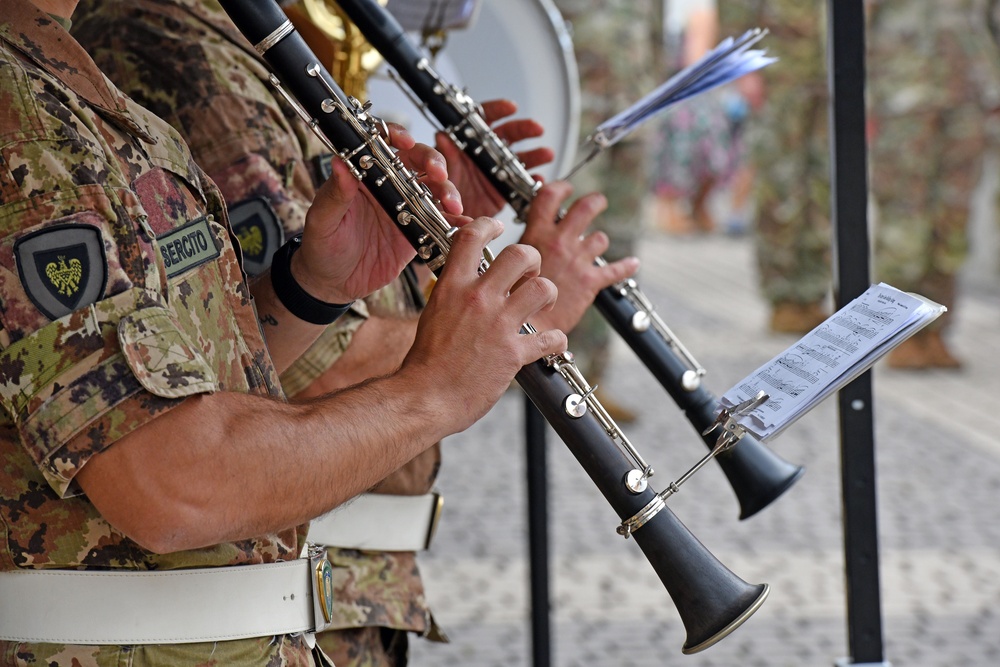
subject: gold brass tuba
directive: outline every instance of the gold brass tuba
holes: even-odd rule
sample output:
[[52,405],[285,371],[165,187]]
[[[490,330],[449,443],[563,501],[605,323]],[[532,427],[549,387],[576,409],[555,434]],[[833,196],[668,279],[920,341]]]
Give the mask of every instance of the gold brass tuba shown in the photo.
[[[298,0],[283,5],[282,9],[297,30],[347,94],[361,100],[367,99],[367,83],[370,76],[382,63],[382,57],[367,41],[355,25],[349,20],[336,3],[329,0]],[[378,0],[383,7],[388,0]]]

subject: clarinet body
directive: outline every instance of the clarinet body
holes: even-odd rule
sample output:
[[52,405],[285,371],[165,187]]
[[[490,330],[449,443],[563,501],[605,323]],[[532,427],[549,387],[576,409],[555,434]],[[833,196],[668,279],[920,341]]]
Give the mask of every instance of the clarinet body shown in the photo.
[[[688,634],[682,650],[689,654],[707,648],[734,630],[759,608],[769,592],[766,584],[749,585],[719,562],[683,525],[665,505],[664,498],[676,491],[677,483],[661,494],[650,488],[646,480],[653,473],[593,396],[589,385],[576,368],[568,352],[528,364],[516,376],[523,389],[575,455],[622,520],[617,531],[625,537],[633,536],[673,599]],[[380,121],[368,114],[368,105],[345,97],[273,0],[221,0],[225,10],[278,76],[271,80],[352,171],[404,233],[430,268],[438,273],[446,261],[452,229],[437,209],[428,190],[407,170],[384,139]],[[484,256],[482,270],[489,268]]]
[[[335,0],[340,7],[395,70],[417,98],[418,105],[435,118],[503,196],[523,221],[540,185],[534,180],[507,145],[493,132],[481,115],[480,107],[468,94],[445,82],[430,66],[427,56],[411,39],[388,11],[372,0]],[[714,423],[720,402],[700,382],[704,371],[664,323],[633,279],[601,290],[593,304],[667,391],[711,450],[716,444],[716,436],[704,432]],[[738,500],[741,520],[752,516],[783,494],[804,472],[803,468],[785,461],[751,435],[746,433],[736,446],[727,449],[716,457]]]

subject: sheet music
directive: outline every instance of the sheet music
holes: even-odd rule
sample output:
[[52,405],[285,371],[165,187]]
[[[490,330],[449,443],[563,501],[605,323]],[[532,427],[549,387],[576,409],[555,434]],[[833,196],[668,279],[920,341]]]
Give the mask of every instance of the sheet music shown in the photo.
[[468,28],[476,16],[480,0],[390,0],[386,7],[405,30],[412,32],[422,32],[426,30],[448,30]]
[[762,441],[773,438],[821,401],[869,368],[882,356],[942,314],[947,308],[919,295],[906,293],[883,283],[871,287],[863,294],[849,303],[793,345],[745,378],[724,394],[721,400],[722,407],[730,409],[764,390],[769,396],[768,401],[737,421]]
[[638,101],[597,126],[585,145],[590,145],[590,150],[584,150],[586,157],[572,169],[567,178],[602,151],[621,140],[645,122],[658,115],[677,103],[722,85],[777,61],[777,58],[767,56],[764,50],[750,48],[768,34],[766,30],[756,28],[747,31],[738,38],[728,37],[694,63],[683,69]]

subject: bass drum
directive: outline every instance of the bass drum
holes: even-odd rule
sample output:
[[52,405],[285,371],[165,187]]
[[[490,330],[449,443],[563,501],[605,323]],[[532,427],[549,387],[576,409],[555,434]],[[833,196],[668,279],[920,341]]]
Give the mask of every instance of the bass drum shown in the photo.
[[[466,89],[478,103],[502,97],[518,103],[517,117],[536,119],[546,129],[543,137],[516,145],[518,151],[542,145],[555,150],[554,162],[534,170],[549,181],[566,174],[572,166],[577,147],[580,117],[580,94],[578,73],[570,36],[562,16],[550,0],[480,0],[481,4],[475,19],[467,29],[449,31],[444,47],[432,65],[447,82]],[[409,127],[418,141],[433,144],[436,125],[424,117],[413,101],[390,76],[384,64],[368,81],[368,91],[375,113]],[[494,245],[498,248],[516,240],[521,230],[514,225],[508,225],[505,233]],[[514,217],[508,206],[498,217],[508,222]],[[391,12],[393,2],[406,0],[390,0],[387,7]]]

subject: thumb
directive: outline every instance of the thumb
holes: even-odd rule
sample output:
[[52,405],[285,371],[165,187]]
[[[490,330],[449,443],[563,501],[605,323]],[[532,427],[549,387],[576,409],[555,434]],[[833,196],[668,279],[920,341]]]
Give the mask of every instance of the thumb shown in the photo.
[[309,211],[309,219],[318,221],[322,225],[338,223],[347,213],[359,191],[360,185],[351,172],[349,167],[339,158],[334,156],[331,163],[331,175],[317,192]]

